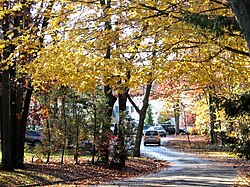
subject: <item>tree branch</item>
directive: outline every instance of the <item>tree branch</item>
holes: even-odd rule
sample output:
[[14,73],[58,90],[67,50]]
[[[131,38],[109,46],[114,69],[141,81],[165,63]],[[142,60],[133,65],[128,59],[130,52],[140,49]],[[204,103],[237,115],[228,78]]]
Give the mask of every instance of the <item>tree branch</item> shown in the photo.
[[130,102],[137,112],[139,115],[141,111],[139,108],[135,103],[132,98],[131,98],[129,94],[127,94],[127,97]]
[[250,54],[247,52],[232,48],[228,46],[225,46],[225,49],[232,52],[243,55],[250,57]]

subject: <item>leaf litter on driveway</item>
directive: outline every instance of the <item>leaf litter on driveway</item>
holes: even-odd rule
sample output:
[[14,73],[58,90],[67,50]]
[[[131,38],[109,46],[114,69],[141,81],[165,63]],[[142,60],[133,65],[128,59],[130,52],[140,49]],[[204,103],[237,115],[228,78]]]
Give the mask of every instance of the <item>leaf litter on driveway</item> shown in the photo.
[[[183,152],[165,147],[151,146],[141,146],[141,152],[149,157],[168,161],[171,163],[171,167],[169,169],[161,171],[157,173],[121,181],[114,181],[111,183],[106,183],[106,186],[177,186],[186,186],[184,187],[199,186],[221,187],[228,186],[249,186],[245,184],[240,184],[239,172],[240,166],[238,162],[243,163],[239,159],[216,156],[217,157],[210,157],[206,155],[193,154],[187,153],[190,149]],[[181,148],[181,141],[179,145]],[[166,140],[165,144],[169,141]]]

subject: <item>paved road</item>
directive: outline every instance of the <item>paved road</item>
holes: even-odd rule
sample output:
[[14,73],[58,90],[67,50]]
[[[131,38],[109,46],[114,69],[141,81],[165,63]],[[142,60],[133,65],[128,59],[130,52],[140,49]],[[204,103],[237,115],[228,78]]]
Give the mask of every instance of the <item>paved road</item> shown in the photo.
[[166,148],[162,146],[143,146],[142,144],[141,151],[142,153],[148,156],[164,160],[171,162],[171,167],[164,171],[157,173],[139,177],[137,178],[133,178],[121,181],[113,181],[101,186],[110,186],[114,187],[115,186],[152,186],[157,187],[155,186],[186,187],[196,187],[200,186],[219,187],[232,186],[236,180],[237,173],[234,167],[218,161],[210,161],[203,159],[198,158],[191,154],[183,153],[171,150]]

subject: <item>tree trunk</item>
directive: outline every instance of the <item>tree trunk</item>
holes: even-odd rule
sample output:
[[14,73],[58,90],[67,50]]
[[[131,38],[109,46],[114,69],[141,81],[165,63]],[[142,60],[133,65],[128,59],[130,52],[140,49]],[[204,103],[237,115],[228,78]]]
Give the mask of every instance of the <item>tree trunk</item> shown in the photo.
[[114,95],[113,96],[112,89],[111,90],[110,86],[105,86],[104,88],[104,92],[106,97],[108,101],[107,100],[108,108],[108,114],[110,117],[110,122],[111,120],[113,109],[113,107],[117,99]]
[[244,37],[247,43],[248,49],[250,52],[250,1],[248,0],[229,0],[229,3],[230,7],[234,13],[238,22],[240,27],[241,27]]
[[15,168],[24,169],[24,149],[25,137],[26,121],[24,125],[24,123],[22,123],[22,112],[24,112],[23,109],[23,93],[22,84],[20,84],[16,86],[14,90],[17,90],[12,93],[11,92],[12,108],[11,112],[12,114],[12,118],[13,138],[13,153],[12,151],[13,157],[13,163]]
[[77,101],[76,96],[74,96],[73,105],[73,118],[75,118],[74,122],[75,121],[76,128],[75,137],[74,136],[76,145],[74,151],[74,156],[75,164],[76,164],[80,163],[78,162],[79,152],[79,125],[78,118],[77,105]]
[[126,116],[126,107],[127,95],[129,95],[125,93],[129,92],[127,90],[122,93],[118,94],[119,104],[119,115],[118,132],[118,141],[120,144],[119,148],[118,146],[119,152],[120,153],[119,156],[118,154],[120,163],[119,164],[121,168],[125,167],[126,155],[125,151],[125,147],[124,143],[125,141],[124,132],[125,126],[124,128],[124,123]]
[[12,133],[11,118],[11,114],[10,109],[11,111],[10,102],[10,98],[9,91],[10,93],[9,80],[9,72],[8,70],[4,70],[2,73],[2,110],[4,111],[2,114],[2,141],[1,139],[2,147],[2,169],[5,170],[12,170],[14,169],[12,157]]
[[18,154],[17,150],[19,145],[19,137],[20,137],[18,133],[20,133],[17,131],[20,131],[20,123],[18,124],[19,121],[17,117],[16,118],[17,112],[17,88],[15,83],[16,79],[15,74],[15,67],[12,67],[10,71],[10,94],[11,112],[11,117],[12,135],[12,161],[15,168],[18,164]]
[[145,108],[147,108],[145,104],[144,106],[146,107],[144,107],[140,110],[139,117],[139,122],[138,124],[136,136],[135,143],[134,151],[133,156],[138,157],[140,157],[140,148],[142,137],[144,124],[144,120],[146,116],[146,111],[144,110],[148,110]]
[[147,110],[149,103],[149,98],[152,86],[152,82],[151,82],[147,85],[146,90],[146,92],[143,101],[143,105],[140,111],[138,108],[130,97],[128,97],[131,103],[135,108],[136,110],[139,114],[139,121],[137,129],[135,144],[134,153],[132,154],[136,157],[140,157],[140,148],[142,136],[143,130],[144,122],[146,115]]
[[[110,122],[111,120],[112,115],[113,107],[117,99],[113,94],[112,92],[112,88],[108,85],[105,85],[104,88],[104,93],[108,101],[107,101],[109,109],[108,107],[108,114],[110,117]],[[106,9],[111,7],[111,0],[106,0],[108,1],[102,0],[100,1],[101,5],[101,6],[105,6],[105,10]],[[106,49],[106,53],[104,58],[106,59],[110,59],[111,57],[111,48],[109,44]],[[105,30],[110,30],[111,28],[110,20],[109,20],[105,22]]]
[[[11,118],[11,114],[10,93],[10,74],[9,69],[2,71],[2,101],[2,114],[1,112],[2,118],[2,134],[1,138],[2,148],[2,169],[5,170],[13,170],[14,168],[12,156],[12,128],[11,123],[12,125]],[[8,39],[6,35],[10,27],[10,21],[8,17],[6,15],[3,20],[2,27],[4,38],[6,40]],[[11,46],[6,46],[3,50],[3,55],[1,60],[4,60],[8,58],[12,51],[12,50]],[[8,2],[7,2],[3,5],[4,9],[8,9]],[[8,65],[3,63],[1,67],[6,66]]]
[[[2,127],[2,116],[3,112],[2,103],[2,92],[0,92],[0,138],[2,141],[2,130],[3,132]],[[2,75],[0,75],[0,85],[2,85]],[[1,146],[0,148],[2,151],[2,144],[0,141]]]
[[[17,70],[16,69],[16,64],[19,61],[15,61],[13,65],[7,70],[2,73],[3,78],[9,81],[4,82],[3,89],[3,93],[2,100],[4,100],[2,111],[7,110],[3,115],[2,122],[7,123],[2,126],[2,134],[6,134],[3,137],[4,140],[2,144],[11,142],[12,144],[8,149],[12,150],[12,154],[9,154],[5,144],[2,148],[2,152],[7,151],[6,153],[1,154],[8,154],[12,161],[11,166],[17,168],[24,168],[24,151],[25,133],[30,101],[32,92],[31,86],[29,83],[29,87],[26,93],[25,101],[23,101],[23,97],[24,91],[23,87],[24,78],[18,79],[16,77]],[[3,32],[4,40],[8,41],[9,39],[8,35],[11,34],[7,32],[13,31],[14,37],[20,36],[20,29],[24,29],[28,28],[28,25],[33,21],[31,15],[30,9],[32,3],[28,2],[29,7],[26,0],[20,2],[23,6],[20,11],[15,11],[15,14],[6,14],[2,21],[2,28]],[[8,45],[4,50],[3,55],[3,59],[7,59],[14,50],[16,46],[12,45]],[[9,9],[13,2],[9,1],[5,1],[1,4],[4,11]],[[32,57],[29,57],[26,53],[25,55],[27,61],[32,60]],[[48,22],[44,20],[43,27],[47,26]],[[4,160],[2,160],[3,164],[3,168],[5,168]],[[9,102],[9,106],[7,106],[7,102]],[[11,138],[7,142],[7,138]],[[7,117],[10,119],[6,121]],[[21,60],[17,58],[16,58],[16,60]],[[9,88],[11,84],[11,89]]]
[[[61,158],[61,164],[65,163],[64,162],[64,157],[66,148],[67,128],[66,114],[65,103],[66,102],[65,99],[65,95],[64,95],[62,97],[62,113],[63,127],[64,131],[63,138],[62,153]],[[63,93],[64,94],[64,91]]]
[[29,82],[28,85],[26,92],[26,94],[24,102],[21,121],[20,136],[20,141],[19,154],[19,159],[21,160],[21,164],[23,164],[24,160],[24,152],[25,136],[27,120],[29,114],[29,110],[31,98],[33,90],[33,88],[31,84],[31,82]]
[[[11,113],[12,136],[13,140],[12,141],[12,154],[13,164],[15,168],[24,168],[24,166],[22,158],[20,153],[21,151],[22,145],[21,129],[22,131],[21,122],[21,116],[23,103],[23,99],[22,80],[20,79],[18,80],[16,76],[16,71],[17,59],[15,59],[12,66],[10,66],[10,83],[11,87],[10,91]],[[16,28],[22,28],[21,23],[22,17],[23,17],[21,12],[17,11],[14,15],[12,19],[13,19],[13,28],[11,28],[12,32],[14,33],[14,37],[18,37],[20,31]],[[15,46],[11,44],[11,53],[15,50]]]
[[46,120],[46,125],[48,137],[48,147],[47,158],[46,163],[49,163],[50,159],[51,151],[51,133],[50,124],[48,118]]
[[97,142],[96,138],[97,139],[96,135],[97,131],[96,133],[97,129],[97,111],[95,103],[93,107],[94,113],[94,121],[93,132],[93,136],[92,151],[92,164],[96,163],[95,162],[96,147],[96,140]]
[[[112,88],[108,85],[105,85],[104,88],[104,93],[107,99],[108,109],[108,115],[110,118],[110,123],[111,123],[113,108],[114,105],[117,99],[113,94],[112,92]],[[111,15],[107,15],[106,11],[111,8],[111,0],[100,0],[100,3],[103,8],[104,14],[105,17]],[[106,53],[104,58],[106,59],[110,59],[111,57],[111,47],[112,46],[108,45],[106,47]],[[109,17],[109,18],[105,23],[105,30],[111,30],[111,17]],[[110,160],[108,159],[109,153],[109,145],[104,145],[104,152],[106,156],[106,160]],[[102,140],[105,142],[108,142],[108,137],[105,137],[106,140]]]
[[[48,139],[47,144],[48,149],[47,154],[47,158],[46,163],[49,163],[50,159],[51,151],[51,130],[49,118],[50,112],[48,112],[48,115],[46,119],[46,125],[47,135]],[[48,109],[50,109],[50,96],[47,94],[45,94],[44,98],[44,102]]]
[[[180,110],[179,103],[177,103],[175,106],[174,114],[175,120],[175,135],[178,135],[179,133],[180,118]],[[180,101],[176,101],[178,102]]]
[[215,131],[214,132],[215,126],[215,122],[216,118],[215,111],[215,104],[213,98],[213,97],[210,93],[209,95],[209,103],[210,119],[210,138],[211,138],[210,142],[211,144],[215,144],[217,143],[217,139]]
[[[186,113],[184,109],[184,123],[186,130],[187,128],[187,122]],[[190,133],[186,133],[189,145],[191,145],[189,134]]]

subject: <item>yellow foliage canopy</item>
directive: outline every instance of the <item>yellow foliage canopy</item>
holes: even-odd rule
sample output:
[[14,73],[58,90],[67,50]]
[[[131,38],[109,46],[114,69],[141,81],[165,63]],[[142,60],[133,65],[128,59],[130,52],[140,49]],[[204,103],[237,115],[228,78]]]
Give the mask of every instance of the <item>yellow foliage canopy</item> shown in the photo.
[[[20,64],[20,70],[29,74],[33,81],[33,85],[37,88],[47,84],[55,84],[68,86],[79,92],[85,91],[91,91],[100,84],[106,84],[118,90],[124,87],[134,89],[145,83],[155,81],[159,83],[169,80],[176,82],[181,82],[187,87],[204,88],[212,84],[218,92],[230,95],[249,88],[249,59],[244,53],[247,49],[243,38],[239,30],[225,24],[221,20],[228,20],[229,25],[233,25],[232,19],[233,15],[229,8],[222,4],[210,1],[194,0],[188,2],[183,0],[177,1],[173,0],[157,1],[122,1],[114,0],[102,7],[99,1],[44,1],[43,6],[37,2],[40,7],[35,10],[34,17],[43,15],[47,16],[49,24],[46,29],[35,33],[28,30],[22,31],[21,35],[12,39],[12,33],[8,33],[11,40],[0,40],[0,46],[3,50],[7,41],[16,45],[16,53],[11,56],[8,61],[23,53],[36,54],[36,58],[32,63]],[[10,11],[15,12],[19,10],[21,4],[15,4]],[[39,30],[39,25],[35,26],[31,24],[30,28]],[[41,37],[45,37],[44,44],[39,43]],[[7,14],[2,9],[0,16]]]

